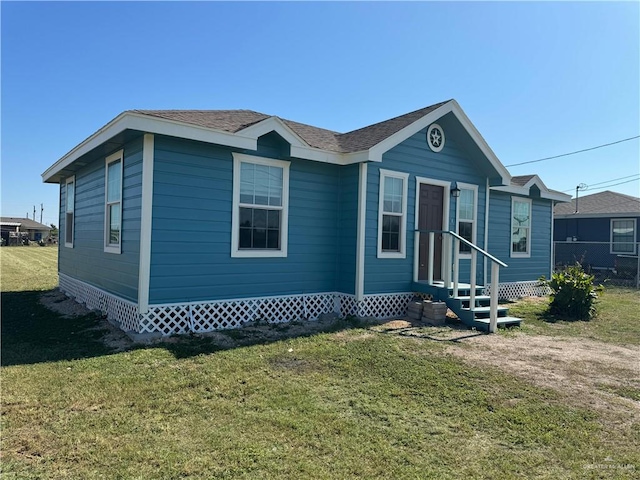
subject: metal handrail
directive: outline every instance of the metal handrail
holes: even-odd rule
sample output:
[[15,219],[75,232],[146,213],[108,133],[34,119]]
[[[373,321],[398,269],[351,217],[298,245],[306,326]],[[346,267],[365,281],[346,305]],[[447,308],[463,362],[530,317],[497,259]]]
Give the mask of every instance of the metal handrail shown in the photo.
[[477,251],[499,265],[505,268],[509,266],[503,262],[479,247],[460,236],[456,233],[452,231],[442,230],[420,230],[416,229],[415,232],[418,233],[437,233],[448,234],[459,240],[473,249]]
[[[470,297],[469,307],[472,311],[475,305],[476,287],[476,271],[477,253],[481,254],[492,261],[491,270],[490,318],[489,332],[494,333],[497,327],[498,304],[499,266],[508,267],[508,265],[482,249],[476,245],[463,238],[455,232],[446,230],[422,230],[416,229],[414,237],[414,281],[417,281],[418,275],[418,247],[420,234],[424,233],[429,235],[429,260],[428,281],[431,285],[433,281],[433,266],[435,234],[446,234],[452,236],[453,252],[448,251],[450,247],[446,247],[445,257],[449,266],[446,270],[445,278],[443,283],[447,286],[451,284],[450,270],[452,259],[453,261],[454,272],[453,285],[453,296],[458,297],[459,281],[459,247],[461,242],[471,248]],[[443,248],[448,244],[444,243]]]

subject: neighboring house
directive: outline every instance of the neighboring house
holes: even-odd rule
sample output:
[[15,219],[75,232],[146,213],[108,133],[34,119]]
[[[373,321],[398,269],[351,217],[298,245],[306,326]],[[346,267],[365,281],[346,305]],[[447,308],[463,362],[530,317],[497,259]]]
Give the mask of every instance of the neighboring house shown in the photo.
[[615,270],[617,265],[635,263],[632,257],[637,257],[640,238],[638,231],[640,224],[640,198],[609,191],[583,196],[555,207],[554,236],[556,243],[556,263],[560,265],[572,264],[578,261],[592,269],[599,270]]
[[6,241],[8,237],[8,232],[27,232],[30,241],[39,241],[48,237],[52,227],[48,226],[27,218],[7,217],[0,217],[0,225],[2,233],[2,236]]
[[[382,317],[404,315],[409,302],[417,292],[440,298],[442,288],[480,285],[490,280],[494,270],[497,295],[498,270],[511,292],[528,292],[540,276],[551,274],[551,218],[554,203],[571,197],[548,190],[536,176],[524,183],[511,177],[454,99],[395,118],[343,134],[247,110],[215,111],[135,110],[122,113],[42,173],[44,182],[60,184],[60,288],[119,322],[125,331],[170,333],[234,327],[258,318],[279,321],[316,317],[327,312]],[[488,310],[472,293],[465,313]],[[464,301],[458,289],[446,302]],[[499,262],[517,266],[498,269]]]

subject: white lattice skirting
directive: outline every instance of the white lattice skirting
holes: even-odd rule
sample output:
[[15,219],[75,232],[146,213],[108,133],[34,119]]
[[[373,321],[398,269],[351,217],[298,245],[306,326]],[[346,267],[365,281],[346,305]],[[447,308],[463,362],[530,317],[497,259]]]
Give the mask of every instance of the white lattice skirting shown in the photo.
[[59,274],[59,286],[62,291],[90,309],[100,310],[111,320],[117,321],[123,330],[138,333],[159,333],[168,335],[192,332],[196,333],[224,329],[237,328],[254,321],[264,321],[270,323],[279,323],[298,320],[315,320],[324,314],[334,313],[342,317],[353,315],[361,317],[389,318],[395,316],[402,317],[406,314],[408,302],[416,295],[412,293],[399,293],[366,295],[361,302],[356,302],[355,296],[338,292],[253,298],[157,305],[151,305],[146,313],[140,315],[137,304],[121,298],[88,284],[63,274]]
[[[549,288],[538,281],[527,281],[525,282],[516,282],[500,283],[498,287],[498,297],[502,300],[511,300],[526,297],[540,297],[549,295],[551,292]],[[491,286],[489,285],[485,287],[486,296],[491,294]]]
[[[409,302],[416,296],[423,295],[409,292],[365,295],[362,301],[356,302],[355,296],[338,292],[224,300],[160,305],[151,305],[146,313],[141,314],[136,303],[121,298],[88,284],[63,274],[59,274],[59,289],[91,309],[101,310],[109,319],[118,323],[123,330],[138,333],[159,333],[165,336],[175,334],[192,332],[196,333],[240,327],[248,323],[259,321],[278,323],[301,320],[317,320],[321,315],[334,313],[342,317],[352,315],[360,317],[373,317],[382,319],[405,316]],[[543,296],[548,294],[548,289],[534,282],[506,283],[500,284],[499,298],[509,299],[527,296]],[[488,286],[487,294],[491,292]]]
[[138,332],[140,329],[140,317],[137,304],[114,295],[88,284],[61,273],[59,273],[59,289],[69,296],[74,298],[78,302],[86,305],[86,307],[92,310],[99,310],[111,320],[118,322],[124,331],[131,331]]

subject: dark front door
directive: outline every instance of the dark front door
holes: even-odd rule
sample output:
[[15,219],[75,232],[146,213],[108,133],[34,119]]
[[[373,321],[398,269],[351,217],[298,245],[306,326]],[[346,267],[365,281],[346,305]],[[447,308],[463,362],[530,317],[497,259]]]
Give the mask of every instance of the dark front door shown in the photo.
[[[419,220],[418,224],[419,230],[443,230],[444,193],[444,187],[435,185],[425,184],[421,184],[419,196]],[[425,233],[420,235],[419,250],[419,280],[426,280],[428,276],[428,267],[430,259],[428,258],[429,244],[429,235]],[[433,275],[435,280],[442,280],[441,270],[442,252],[442,234],[435,234],[434,262]]]

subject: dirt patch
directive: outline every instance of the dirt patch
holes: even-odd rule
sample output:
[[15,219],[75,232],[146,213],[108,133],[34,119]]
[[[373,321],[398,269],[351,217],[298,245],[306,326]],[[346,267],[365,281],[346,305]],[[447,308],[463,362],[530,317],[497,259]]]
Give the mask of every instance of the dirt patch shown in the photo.
[[40,303],[49,309],[67,318],[79,316],[84,316],[90,314],[91,310],[87,309],[86,306],[82,305],[66,295],[58,289],[55,289],[40,296]]
[[[61,315],[65,318],[69,318],[88,315],[94,313],[84,305],[67,296],[57,288],[40,296],[40,303],[49,309]],[[105,332],[102,339],[105,345],[117,352],[124,351],[130,348],[133,344],[132,340],[118,327],[109,322],[98,313],[96,316],[96,325],[87,330],[97,330]]]
[[[621,387],[633,390],[640,389],[640,347],[630,346],[618,346],[585,339],[514,334],[509,336],[497,335],[482,335],[466,338],[458,344],[452,344],[445,351],[471,363],[489,365],[520,377],[537,385],[554,389],[570,397],[572,403],[597,409],[602,411],[613,410],[624,411],[637,419],[640,414],[640,402],[611,393]],[[603,387],[611,387],[610,391]]]

